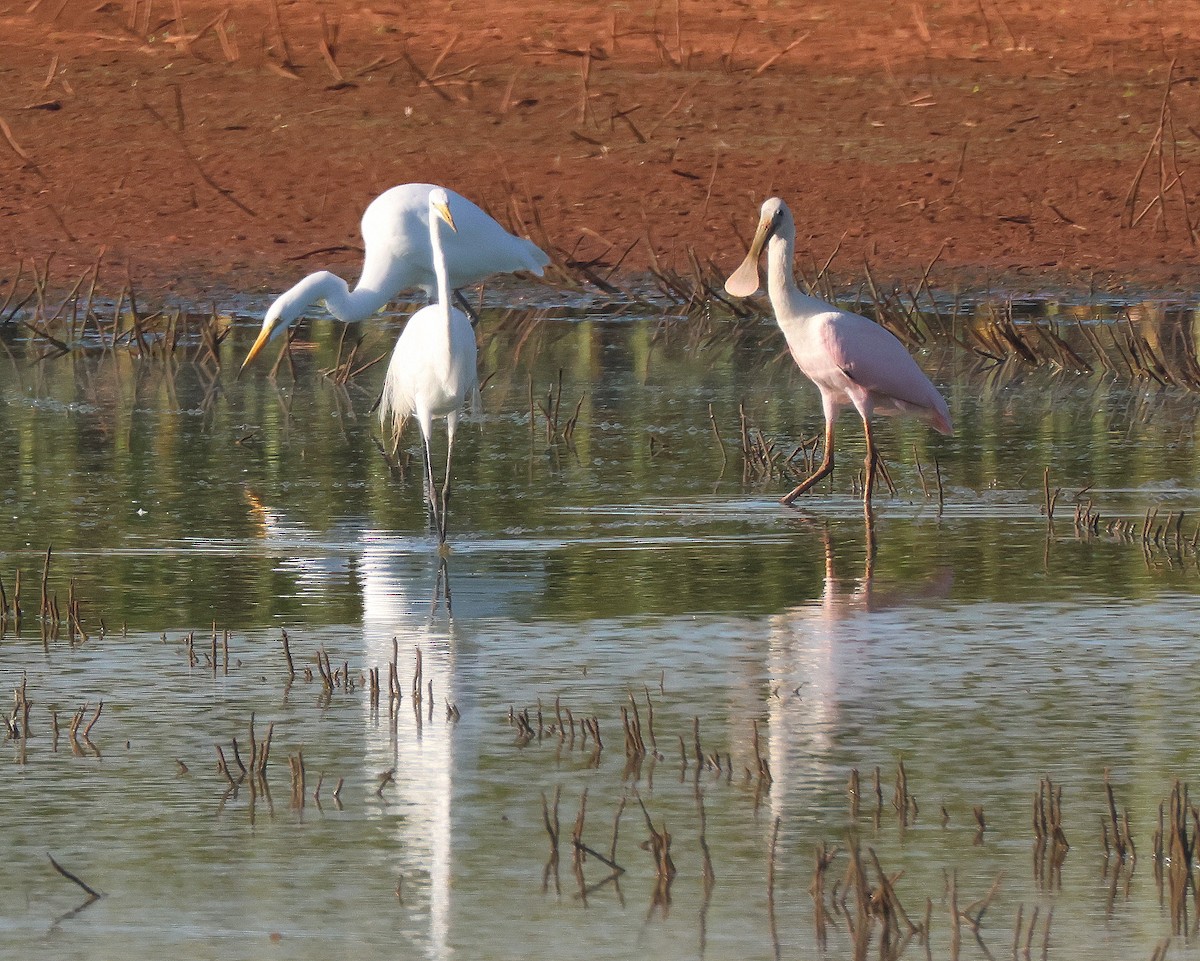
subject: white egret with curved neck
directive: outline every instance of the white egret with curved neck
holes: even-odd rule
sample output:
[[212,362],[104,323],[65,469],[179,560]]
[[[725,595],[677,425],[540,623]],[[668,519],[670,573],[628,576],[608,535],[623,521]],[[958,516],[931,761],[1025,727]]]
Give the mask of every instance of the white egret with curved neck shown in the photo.
[[726,292],[741,298],[754,294],[760,286],[758,262],[764,246],[767,251],[767,290],[776,321],[783,332],[794,361],[821,392],[825,422],[824,459],[814,472],[780,501],[788,505],[834,470],[834,425],[839,412],[852,405],[862,419],[866,440],[864,504],[869,512],[878,458],[870,423],[873,415],[911,415],[923,420],[944,435],[954,432],[946,401],[895,336],[877,323],[799,291],[792,270],[795,235],[795,221],[784,200],[776,197],[763,202],[758,226],[746,258],[725,283]]
[[[379,410],[382,426],[397,441],[407,419],[415,416],[422,434],[428,499],[441,544],[446,540],[446,512],[450,489],[451,465],[457,422],[468,398],[476,408],[479,402],[475,332],[466,313],[450,305],[451,283],[445,248],[458,229],[452,210],[450,191],[434,187],[427,197],[428,229],[437,300],[411,316],[395,346],[386,372]],[[445,418],[447,426],[446,471],[439,502],[433,473],[431,447],[432,419]]]
[[326,270],[310,274],[273,302],[266,312],[261,330],[243,363],[243,371],[267,344],[286,330],[311,307],[321,302],[336,319],[355,323],[373,315],[403,290],[420,287],[431,300],[437,289],[430,230],[429,199],[433,191],[442,190],[458,229],[443,244],[450,289],[471,285],[498,273],[526,271],[541,277],[550,258],[531,241],[513,235],[470,200],[453,191],[430,184],[414,183],[392,187],[370,203],[360,222],[366,255],[359,281],[352,291],[344,279]]

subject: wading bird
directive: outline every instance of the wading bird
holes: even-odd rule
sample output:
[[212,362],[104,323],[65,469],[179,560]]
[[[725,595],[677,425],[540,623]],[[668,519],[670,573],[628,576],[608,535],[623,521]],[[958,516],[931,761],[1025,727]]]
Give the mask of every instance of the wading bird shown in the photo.
[[[446,510],[449,497],[452,453],[459,416],[468,397],[476,408],[479,402],[475,332],[466,314],[450,304],[451,283],[444,243],[457,234],[458,228],[451,207],[453,194],[441,188],[431,189],[427,201],[428,234],[437,300],[412,315],[394,348],[386,374],[379,408],[382,427],[396,442],[409,416],[417,418],[423,439],[427,493],[440,543],[446,540]],[[431,450],[432,421],[436,417],[446,418],[448,440],[445,475],[439,501],[433,473]]]
[[758,264],[763,248],[767,249],[767,290],[776,321],[783,332],[794,361],[821,392],[825,422],[824,457],[815,472],[780,500],[788,505],[834,470],[834,425],[840,411],[852,405],[863,420],[866,442],[864,505],[869,512],[878,457],[872,433],[872,415],[912,415],[925,421],[944,435],[954,432],[946,402],[896,337],[880,325],[799,291],[792,272],[795,231],[793,216],[783,200],[773,197],[763,203],[757,229],[745,260],[726,282],[725,290],[736,297],[753,295],[760,286]]
[[243,363],[243,371],[268,343],[288,328],[310,307],[321,302],[339,321],[358,322],[372,315],[403,290],[420,287],[431,300],[435,293],[436,281],[430,230],[429,197],[434,190],[441,190],[449,199],[448,207],[459,229],[446,239],[444,251],[451,290],[482,281],[493,274],[526,271],[541,276],[550,258],[532,242],[513,235],[471,201],[455,192],[429,184],[417,183],[392,187],[370,203],[361,220],[365,257],[360,279],[352,292],[342,278],[326,270],[310,274],[274,301],[266,312],[261,331]]

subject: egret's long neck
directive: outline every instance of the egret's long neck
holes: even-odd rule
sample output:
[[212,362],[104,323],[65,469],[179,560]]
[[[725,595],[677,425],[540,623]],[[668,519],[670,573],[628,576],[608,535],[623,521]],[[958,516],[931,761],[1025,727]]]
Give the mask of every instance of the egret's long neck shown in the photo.
[[450,286],[447,267],[441,239],[442,219],[431,211],[430,220],[430,236],[432,251],[432,257],[437,287],[437,303],[443,314],[448,328],[450,320],[451,305],[450,300]]
[[359,321],[370,317],[387,305],[396,292],[398,286],[391,276],[393,268],[389,251],[373,251],[368,249],[359,279],[353,290],[348,292],[338,305],[327,298],[326,303],[330,312],[343,321]]
[[344,322],[359,322],[371,316],[386,304],[389,298],[387,292],[370,283],[364,283],[366,276],[354,290],[350,291],[345,281],[329,271],[321,271],[305,278],[280,299],[288,305],[288,312],[298,316],[312,304],[323,301],[329,313]]

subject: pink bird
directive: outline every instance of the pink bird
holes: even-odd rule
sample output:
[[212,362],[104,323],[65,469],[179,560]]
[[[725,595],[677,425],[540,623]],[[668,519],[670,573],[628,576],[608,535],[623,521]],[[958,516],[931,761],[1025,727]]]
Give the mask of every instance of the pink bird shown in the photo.
[[824,458],[815,472],[780,500],[786,506],[832,472],[834,465],[834,425],[840,411],[853,405],[863,422],[866,440],[864,505],[869,510],[879,458],[872,434],[871,415],[911,415],[925,421],[942,434],[951,435],[953,428],[945,400],[895,336],[880,325],[799,291],[792,270],[795,235],[794,218],[782,198],[771,198],[763,203],[758,227],[745,260],[726,282],[725,290],[735,297],[749,297],[760,288],[758,260],[765,245],[767,252],[767,289],[777,323],[783,332],[794,361],[821,392],[825,422]]

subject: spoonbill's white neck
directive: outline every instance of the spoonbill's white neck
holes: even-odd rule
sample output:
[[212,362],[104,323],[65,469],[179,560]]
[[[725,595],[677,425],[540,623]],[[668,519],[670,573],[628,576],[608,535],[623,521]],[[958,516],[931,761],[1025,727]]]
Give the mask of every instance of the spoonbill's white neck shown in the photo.
[[833,309],[827,302],[803,293],[796,283],[793,271],[794,238],[782,233],[777,233],[768,240],[767,259],[767,287],[769,298],[775,310],[776,318],[782,327],[786,321],[803,321],[810,317]]

